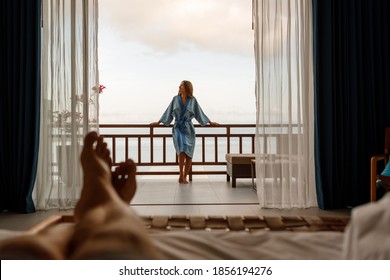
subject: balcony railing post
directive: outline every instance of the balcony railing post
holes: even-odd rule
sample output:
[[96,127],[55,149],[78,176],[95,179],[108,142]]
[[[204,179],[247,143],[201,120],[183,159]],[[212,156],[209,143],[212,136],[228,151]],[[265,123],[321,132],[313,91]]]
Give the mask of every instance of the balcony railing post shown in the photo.
[[141,163],[142,156],[141,154],[142,146],[141,148],[142,144],[141,137],[138,137],[138,163]]
[[154,155],[154,127],[152,126],[150,126],[150,162],[153,163]]
[[163,163],[166,163],[166,137],[163,137]]
[[202,162],[205,162],[205,137],[200,138],[202,139],[202,149],[201,147],[202,151]]
[[129,159],[129,152],[128,137],[125,137],[125,158],[126,160]]
[[114,137],[112,137],[112,145],[113,149],[112,156],[113,163],[116,163],[116,138]]
[[214,162],[218,162],[218,136],[215,136],[214,139],[214,144],[215,158]]
[[231,129],[230,131],[230,126],[228,126],[226,127],[227,143],[227,153],[230,153],[230,141],[231,133],[230,135]]

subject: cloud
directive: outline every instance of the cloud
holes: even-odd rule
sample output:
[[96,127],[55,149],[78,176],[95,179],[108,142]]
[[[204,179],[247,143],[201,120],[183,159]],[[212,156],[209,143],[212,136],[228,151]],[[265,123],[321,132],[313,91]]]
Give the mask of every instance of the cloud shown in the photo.
[[100,26],[101,30],[116,32],[126,41],[135,41],[147,46],[154,51],[168,53],[190,49],[196,49],[249,55],[253,55],[253,38],[251,26],[251,7],[252,1],[247,0],[132,0],[99,0],[100,18]]

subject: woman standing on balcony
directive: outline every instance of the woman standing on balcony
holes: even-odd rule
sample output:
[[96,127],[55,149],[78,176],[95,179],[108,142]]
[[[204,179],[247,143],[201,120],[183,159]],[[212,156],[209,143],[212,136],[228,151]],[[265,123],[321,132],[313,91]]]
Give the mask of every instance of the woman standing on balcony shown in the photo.
[[205,115],[193,94],[193,87],[191,82],[185,80],[180,83],[178,95],[173,98],[170,104],[158,122],[151,123],[152,126],[157,126],[161,123],[168,127],[174,118],[175,122],[172,131],[174,146],[179,159],[179,184],[188,184],[187,177],[191,168],[195,144],[195,130],[191,119],[195,118],[202,127],[208,124],[212,126],[218,125],[218,123],[210,121],[210,119]]

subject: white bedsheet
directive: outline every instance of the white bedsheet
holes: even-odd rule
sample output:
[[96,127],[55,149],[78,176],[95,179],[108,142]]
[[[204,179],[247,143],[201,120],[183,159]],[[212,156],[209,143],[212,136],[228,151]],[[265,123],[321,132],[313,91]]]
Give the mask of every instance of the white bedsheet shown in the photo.
[[335,232],[259,232],[255,233],[241,232],[214,232],[180,232],[160,233],[152,234],[152,237],[157,247],[165,259],[239,259],[243,260],[252,259],[270,259],[275,260],[280,259],[289,260],[298,259],[302,260],[309,259],[328,259],[339,260],[342,256],[343,233]]
[[[234,232],[218,231],[200,231],[152,233],[150,235],[164,259],[250,259],[291,260],[296,259],[300,260],[311,259],[331,260],[346,259],[390,259],[390,193],[376,203],[368,204],[353,209],[350,222],[345,233],[335,232],[283,232],[269,231],[252,233],[241,231]],[[0,230],[0,241],[8,238],[27,233],[19,231]]]
[[[164,259],[184,259],[205,260],[212,259],[216,260],[221,259],[240,259],[244,260],[251,259],[330,259],[336,260],[341,258],[341,254],[343,242],[343,233],[335,232],[265,232],[251,233],[240,231],[236,232],[216,231],[199,231],[178,232],[171,232],[155,233],[150,235],[159,251]],[[12,237],[28,233],[19,231],[0,230],[0,241]]]

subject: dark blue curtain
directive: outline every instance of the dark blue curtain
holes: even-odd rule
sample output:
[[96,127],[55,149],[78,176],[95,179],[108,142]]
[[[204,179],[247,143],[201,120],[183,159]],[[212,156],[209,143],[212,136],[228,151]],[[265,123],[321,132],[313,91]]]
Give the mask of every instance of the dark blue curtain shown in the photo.
[[40,105],[40,38],[41,0],[0,0],[1,37],[0,52],[1,85],[0,102],[0,147],[1,151],[0,162],[0,210],[27,213],[35,211],[32,195],[36,174],[38,154]]
[[315,113],[316,181],[319,207],[323,209],[334,209],[360,205],[369,201],[370,193],[370,159],[373,154],[383,153],[384,143],[384,127],[390,125],[390,74],[389,70],[390,60],[389,56],[390,1],[386,0],[313,0],[315,92]]

